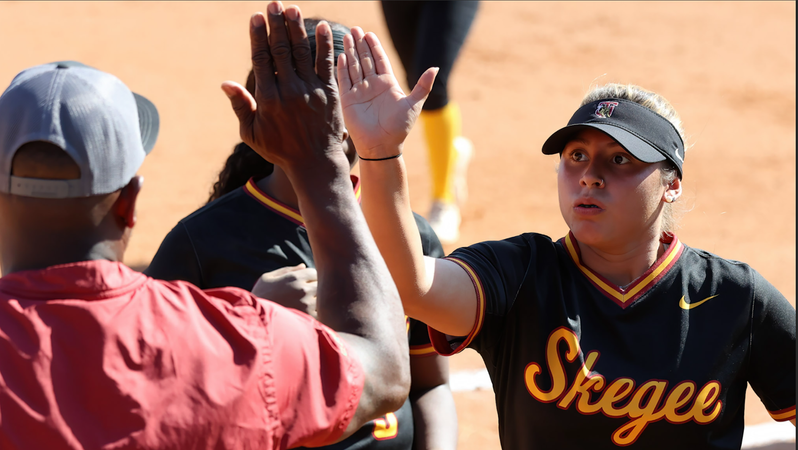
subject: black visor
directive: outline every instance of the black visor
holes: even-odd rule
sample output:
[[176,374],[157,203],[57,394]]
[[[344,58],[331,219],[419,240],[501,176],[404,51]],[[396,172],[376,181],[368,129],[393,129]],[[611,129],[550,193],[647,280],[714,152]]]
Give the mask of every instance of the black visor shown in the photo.
[[566,144],[578,133],[588,127],[600,130],[614,139],[632,155],[643,162],[652,163],[668,160],[676,166],[681,180],[684,157],[684,144],[678,132],[670,121],[651,110],[637,103],[622,99],[603,99],[585,105],[579,108],[569,121],[567,126],[557,131],[548,138],[542,148],[543,154],[557,154],[562,152]]

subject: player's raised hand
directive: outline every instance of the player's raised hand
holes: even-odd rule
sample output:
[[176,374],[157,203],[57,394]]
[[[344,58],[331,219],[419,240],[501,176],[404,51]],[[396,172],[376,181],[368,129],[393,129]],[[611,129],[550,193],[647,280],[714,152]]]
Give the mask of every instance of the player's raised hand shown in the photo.
[[307,34],[299,8],[292,5],[284,10],[281,2],[271,2],[268,7],[267,19],[261,12],[252,16],[250,23],[252,62],[256,85],[254,98],[238,83],[227,81],[222,86],[239,120],[241,139],[266,159],[290,171],[295,164],[310,168],[321,158],[345,159],[341,147],[344,129],[337,86],[334,77],[333,41],[330,25],[322,21],[316,28],[317,54],[315,71]]
[[391,156],[403,143],[419,115],[423,104],[430,92],[438,69],[431,68],[424,72],[410,94],[405,95],[394,75],[388,58],[375,33],[364,33],[360,27],[353,27],[350,35],[344,37],[344,53],[339,56],[337,72],[343,112],[347,128],[354,141],[360,155],[366,158],[380,158]]

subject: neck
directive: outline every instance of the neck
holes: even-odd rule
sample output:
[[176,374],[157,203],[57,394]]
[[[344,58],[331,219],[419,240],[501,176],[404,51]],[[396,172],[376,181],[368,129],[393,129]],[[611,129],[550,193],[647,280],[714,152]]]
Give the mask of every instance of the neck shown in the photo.
[[123,256],[127,238],[117,239],[94,235],[57,234],[39,235],[29,233],[25,236],[12,240],[2,239],[8,245],[2,245],[2,271],[4,275],[25,270],[40,270],[51,266],[81,261],[98,260],[121,261]]
[[275,165],[273,172],[269,175],[256,182],[257,187],[272,198],[280,202],[297,210],[299,209],[297,195],[286,173],[279,166]]
[[639,242],[630,243],[619,251],[615,248],[608,250],[577,241],[580,250],[582,262],[591,269],[619,287],[625,286],[633,282],[650,268],[665,251],[665,248],[658,236],[654,239],[646,239]]

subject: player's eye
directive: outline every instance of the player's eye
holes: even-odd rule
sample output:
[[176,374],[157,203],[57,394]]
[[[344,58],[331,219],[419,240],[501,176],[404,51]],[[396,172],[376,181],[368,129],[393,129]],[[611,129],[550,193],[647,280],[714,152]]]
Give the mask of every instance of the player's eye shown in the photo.
[[619,165],[626,164],[632,161],[626,156],[622,154],[617,154],[612,157],[612,162]]
[[572,150],[570,153],[569,158],[574,161],[583,161],[587,159],[586,155],[580,150]]

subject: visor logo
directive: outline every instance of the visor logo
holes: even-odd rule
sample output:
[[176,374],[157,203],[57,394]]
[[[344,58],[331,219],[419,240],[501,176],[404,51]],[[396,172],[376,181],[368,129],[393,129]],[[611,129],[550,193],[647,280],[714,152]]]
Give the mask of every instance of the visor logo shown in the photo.
[[606,101],[608,102],[600,102],[598,105],[594,114],[599,117],[606,118],[610,118],[615,108],[620,103],[616,102],[612,102]]

